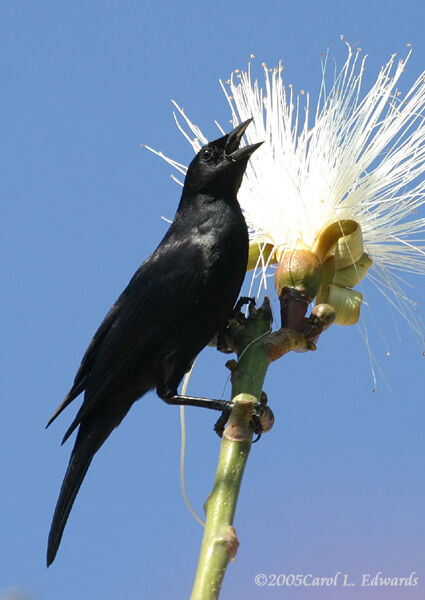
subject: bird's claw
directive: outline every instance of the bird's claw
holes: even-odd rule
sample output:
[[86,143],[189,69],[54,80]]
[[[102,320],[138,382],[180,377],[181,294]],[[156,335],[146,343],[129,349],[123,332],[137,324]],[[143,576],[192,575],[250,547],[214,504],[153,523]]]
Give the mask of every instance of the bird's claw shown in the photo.
[[233,310],[232,315],[233,318],[237,318],[241,312],[242,307],[248,304],[255,307],[255,298],[243,296],[241,296],[238,300]]
[[266,393],[262,390],[260,397],[260,401],[257,405],[254,413],[252,419],[254,426],[254,433],[257,437],[253,440],[252,444],[258,442],[264,432],[270,431],[273,426],[274,422],[274,415],[271,409],[267,405],[268,399]]
[[222,413],[214,425],[214,430],[220,438],[223,436],[224,429],[230,414],[230,408],[229,411],[223,411]]
[[[272,410],[267,405],[267,395],[262,391],[259,403],[253,403],[253,410],[251,419],[253,426],[253,432],[256,436],[252,443],[256,443],[264,432],[270,431],[274,423],[274,416]],[[228,407],[224,410],[214,426],[214,430],[221,438],[230,414],[234,406],[234,402],[229,402]]]
[[235,350],[229,342],[227,337],[227,333],[230,325],[235,321],[241,324],[245,319],[245,317],[241,311],[242,307],[247,304],[255,307],[255,298],[241,296],[237,302],[225,326],[218,331],[209,343],[210,346],[215,346],[219,352],[229,354],[235,352]]

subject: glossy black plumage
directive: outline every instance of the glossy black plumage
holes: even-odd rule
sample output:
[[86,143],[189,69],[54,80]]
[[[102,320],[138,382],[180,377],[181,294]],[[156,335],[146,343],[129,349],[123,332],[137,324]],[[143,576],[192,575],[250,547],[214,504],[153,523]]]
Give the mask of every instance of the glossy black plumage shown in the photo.
[[48,542],[47,565],[54,560],[70,510],[93,457],[114,428],[118,426],[136,400],[152,389],[156,389],[159,396],[167,401],[177,394],[177,387],[197,355],[226,322],[236,301],[245,275],[248,252],[248,236],[246,224],[236,197],[249,157],[260,144],[256,144],[238,150],[240,139],[250,121],[246,121],[227,135],[204,146],[189,166],[180,203],[173,222],[159,246],[137,271],[100,326],[84,356],[70,391],[48,424],[78,395],[84,391],[84,399],[80,409],[65,435],[63,442],[78,428],[77,436],[55,509]]

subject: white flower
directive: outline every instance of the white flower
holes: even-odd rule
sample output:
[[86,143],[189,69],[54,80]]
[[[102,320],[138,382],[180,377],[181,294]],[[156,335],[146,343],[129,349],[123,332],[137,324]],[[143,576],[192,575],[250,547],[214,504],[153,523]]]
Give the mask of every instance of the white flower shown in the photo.
[[[253,121],[246,133],[248,145],[265,139],[265,144],[250,159],[238,197],[247,221],[251,241],[291,249],[297,246],[312,248],[320,233],[330,224],[346,219],[356,220],[362,230],[365,249],[374,262],[367,276],[409,323],[418,334],[422,336],[422,327],[413,305],[404,291],[405,284],[399,275],[404,272],[425,274],[424,218],[415,216],[425,200],[425,72],[421,75],[403,97],[396,87],[410,57],[397,60],[394,54],[380,71],[376,81],[365,94],[361,89],[366,59],[347,44],[348,56],[342,69],[334,78],[328,90],[326,72],[327,54],[322,65],[323,77],[317,107],[311,109],[309,94],[294,95],[292,86],[284,84],[282,64],[270,70],[264,65],[264,87],[252,79],[250,66],[247,72],[234,72],[227,84],[221,83],[231,109],[233,126],[251,117]],[[179,107],[174,103],[195,138],[185,132],[176,118],[178,125],[196,152],[208,140]],[[158,153],[181,172],[185,173],[184,166]]]

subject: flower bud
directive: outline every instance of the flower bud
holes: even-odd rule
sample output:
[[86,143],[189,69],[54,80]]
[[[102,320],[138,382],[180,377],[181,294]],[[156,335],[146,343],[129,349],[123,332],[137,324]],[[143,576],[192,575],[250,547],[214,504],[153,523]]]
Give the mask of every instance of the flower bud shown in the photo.
[[275,286],[280,300],[281,310],[281,328],[288,328],[298,332],[302,332],[303,321],[309,305],[319,290],[321,282],[321,267],[318,258],[309,250],[297,248],[276,253],[279,260],[275,275]]
[[319,260],[310,250],[298,249],[284,251],[280,259],[275,274],[275,285],[278,295],[281,296],[283,288],[288,288],[297,290],[309,303],[313,300],[319,290],[321,282],[321,268]]
[[334,308],[328,304],[324,303],[320,303],[322,304],[317,304],[314,308],[311,315],[317,319],[321,327],[321,331],[325,330],[335,321],[336,315]]

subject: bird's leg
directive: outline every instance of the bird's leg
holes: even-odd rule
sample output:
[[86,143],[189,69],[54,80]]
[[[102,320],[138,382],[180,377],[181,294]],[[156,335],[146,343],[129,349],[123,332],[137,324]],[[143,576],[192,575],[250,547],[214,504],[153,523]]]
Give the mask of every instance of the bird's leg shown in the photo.
[[[234,406],[234,402],[229,402],[225,400],[221,400],[181,395],[174,393],[157,391],[158,395],[168,404],[182,406],[191,406],[205,408],[223,412],[214,427],[215,432],[221,437],[230,414]],[[257,436],[256,441],[260,438],[262,433],[271,429],[274,422],[274,417],[270,408],[266,406],[267,402],[267,396],[263,391],[259,402],[253,404],[253,413],[252,418],[254,426],[254,432]]]
[[157,390],[158,396],[168,404],[172,405],[201,407],[219,411],[229,414],[232,408],[232,403],[225,400],[219,400],[200,397],[196,397],[181,395],[176,393],[164,392]]

